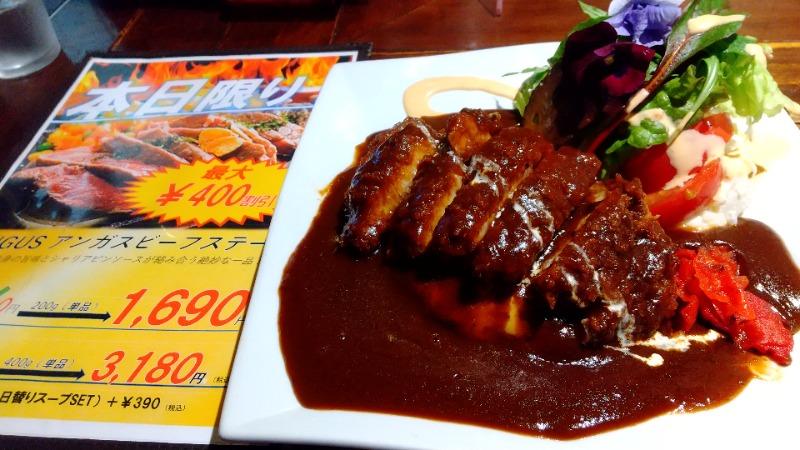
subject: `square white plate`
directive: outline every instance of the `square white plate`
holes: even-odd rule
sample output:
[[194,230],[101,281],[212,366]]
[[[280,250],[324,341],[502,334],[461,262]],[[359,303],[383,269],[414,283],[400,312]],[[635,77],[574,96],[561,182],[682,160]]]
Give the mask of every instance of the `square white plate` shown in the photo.
[[[309,443],[347,446],[414,449],[597,449],[601,448],[628,449],[721,448],[785,444],[797,422],[789,411],[800,398],[800,360],[784,371],[781,381],[754,381],[731,403],[700,413],[664,415],[639,425],[574,441],[554,441],[478,427],[402,416],[346,411],[327,411],[304,409],[296,400],[284,364],[279,343],[277,321],[279,305],[278,288],[286,262],[308,228],[330,181],[353,161],[354,148],[371,133],[390,127],[405,117],[402,101],[404,90],[416,81],[435,76],[477,76],[518,86],[526,75],[503,76],[529,67],[543,65],[556,49],[556,43],[524,45],[438,56],[348,63],[335,66],[326,80],[284,184],[256,281],[235,359],[220,422],[220,435],[225,439],[239,441]],[[797,191],[788,184],[800,166],[800,149],[794,147],[791,155],[758,186],[748,216],[762,220],[780,232],[797,262],[800,253],[799,217],[785,202],[788,194]],[[454,112],[464,107],[511,108],[510,100],[501,101],[486,94],[460,92],[437,96],[431,103],[442,112]],[[800,133],[786,115],[764,122],[758,138],[774,140],[780,145],[800,141]]]

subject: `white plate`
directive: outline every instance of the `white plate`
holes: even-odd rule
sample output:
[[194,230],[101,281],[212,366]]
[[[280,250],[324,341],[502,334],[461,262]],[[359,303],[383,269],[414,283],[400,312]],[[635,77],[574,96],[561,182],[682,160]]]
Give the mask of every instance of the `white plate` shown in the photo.
[[[311,443],[348,446],[414,449],[596,449],[601,448],[630,449],[719,448],[730,444],[736,448],[785,444],[786,433],[796,429],[796,421],[782,405],[793,406],[800,398],[800,360],[786,370],[780,382],[753,382],[733,402],[712,410],[689,414],[669,414],[635,426],[574,441],[553,441],[478,427],[407,417],[369,413],[304,409],[296,399],[286,372],[279,344],[277,322],[279,302],[278,289],[285,263],[305,233],[316,212],[324,190],[331,180],[352,162],[354,147],[371,133],[391,126],[405,117],[401,99],[405,88],[417,81],[433,76],[476,76],[518,85],[524,76],[503,77],[507,73],[542,64],[554,51],[557,44],[531,44],[440,56],[350,63],[335,66],[328,76],[288,173],[270,231],[235,359],[220,422],[220,436],[225,439],[239,441]],[[784,214],[788,194],[797,191],[785,185],[800,166],[800,150],[795,148],[788,164],[783,164],[754,193],[755,204],[749,215],[770,224],[783,235],[797,262],[800,251],[800,235],[791,232],[800,226],[797,213]],[[432,102],[440,111],[449,112],[465,107],[497,108],[496,99],[469,94],[440,96]],[[763,125],[761,135],[787,142],[800,142],[800,133],[784,114]],[[511,107],[507,100],[498,106]]]

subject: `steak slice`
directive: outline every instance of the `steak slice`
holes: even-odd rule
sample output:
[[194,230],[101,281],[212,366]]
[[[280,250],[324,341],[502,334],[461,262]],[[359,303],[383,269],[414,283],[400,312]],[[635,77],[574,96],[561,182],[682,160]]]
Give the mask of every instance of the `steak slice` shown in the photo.
[[25,169],[14,174],[10,178],[10,182],[21,183],[32,183],[35,188],[45,190],[49,199],[65,207],[89,210],[107,213],[127,212],[131,210],[124,206],[126,202],[125,198],[117,188],[99,177],[92,174],[82,167],[74,165],[61,164],[36,167]]
[[436,227],[433,243],[437,250],[452,256],[465,256],[474,250],[483,237],[507,196],[513,193],[526,174],[536,166],[543,156],[553,151],[553,146],[535,131],[519,127],[510,127],[504,129],[487,141],[480,151],[472,156],[469,170],[471,178],[457,193],[455,198]]
[[116,185],[121,185],[128,181],[134,180],[140,177],[147,176],[162,169],[162,167],[135,160],[121,159],[115,159],[107,151],[95,151],[89,147],[77,147],[70,149],[61,150],[41,154],[36,160],[36,166],[65,164],[83,167],[95,174]]
[[601,164],[595,156],[566,147],[546,155],[539,164],[521,183],[510,199],[506,201],[500,213],[491,225],[476,252],[473,262],[475,271],[480,277],[516,284],[524,277],[537,258],[550,242],[577,205],[581,203],[594,182]]
[[164,149],[189,162],[200,160],[206,162],[214,161],[214,156],[206,152],[198,146],[188,142],[182,138],[179,134],[173,133],[166,122],[162,122],[157,124],[152,124],[151,127],[140,131],[135,136],[144,142]]
[[245,140],[244,144],[239,148],[233,152],[232,156],[242,161],[249,159],[259,162],[267,162],[271,164],[277,163],[277,149],[273,143],[260,135],[256,130],[230,122],[230,129]]
[[529,301],[536,298],[544,299],[553,309],[562,306],[582,311],[582,324],[587,344],[619,343],[625,345],[637,340],[648,338],[658,330],[664,320],[672,316],[676,308],[676,293],[673,279],[676,268],[673,243],[659,224],[650,214],[643,200],[644,194],[638,181],[628,182],[618,178],[607,183],[604,198],[586,214],[574,219],[575,225],[573,232],[565,231],[542,259],[535,266],[527,293]]
[[462,160],[451,152],[440,152],[425,160],[421,164],[406,201],[396,210],[393,229],[393,249],[398,249],[405,254],[412,257],[421,255],[427,248],[433,236],[435,228],[441,218],[463,184],[466,168]]
[[298,144],[304,130],[304,128],[277,115],[266,112],[249,112],[241,114],[219,114],[208,117],[212,122],[220,121],[229,127],[232,123],[239,123],[254,130],[261,136],[271,142],[275,147],[279,155],[289,155],[293,154]]
[[136,160],[146,164],[170,167],[177,167],[188,162],[188,161],[161,148],[147,143],[135,138],[122,134],[117,134],[104,141],[101,147],[101,151],[108,153],[114,158]]
[[486,142],[493,136],[497,135],[503,128],[500,114],[496,112],[488,112],[484,110],[466,108],[448,118],[446,125],[447,138],[455,154],[466,160],[479,151]]
[[427,124],[417,119],[409,118],[396,125],[397,131],[380,144],[358,168],[345,195],[345,209],[346,221],[341,234],[341,244],[363,254],[375,251],[380,244],[381,237],[390,224],[390,220],[398,206],[406,199],[420,163],[427,157],[432,155],[438,150],[439,140],[434,137],[434,132]]

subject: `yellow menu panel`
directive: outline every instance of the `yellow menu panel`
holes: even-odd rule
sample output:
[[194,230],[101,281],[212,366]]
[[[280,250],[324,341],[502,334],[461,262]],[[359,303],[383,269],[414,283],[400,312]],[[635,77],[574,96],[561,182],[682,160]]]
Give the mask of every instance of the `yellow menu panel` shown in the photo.
[[[78,415],[83,420],[214,426],[226,384],[239,330],[244,319],[254,273],[267,235],[266,230],[189,229],[117,230],[111,235],[107,229],[44,230],[0,231],[0,241],[7,243],[0,253],[0,320],[4,345],[0,349],[0,405],[4,405],[4,415],[33,418],[73,419]],[[139,243],[127,247],[122,242]]]

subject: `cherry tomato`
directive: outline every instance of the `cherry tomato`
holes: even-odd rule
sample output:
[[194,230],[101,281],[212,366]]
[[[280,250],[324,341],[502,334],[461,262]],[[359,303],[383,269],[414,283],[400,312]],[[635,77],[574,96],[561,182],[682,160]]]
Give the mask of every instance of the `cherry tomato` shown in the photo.
[[671,164],[669,156],[667,154],[667,145],[665,143],[652,146],[635,155],[624,164],[620,172],[627,179],[639,178],[641,182],[644,192],[648,194],[658,191],[677,174],[676,170]]
[[719,136],[727,143],[731,138],[734,132],[734,126],[728,114],[722,113],[717,113],[703,118],[691,127],[702,134],[713,134]]
[[646,195],[645,202],[653,215],[657,217],[663,227],[670,228],[675,226],[692,213],[705,206],[711,201],[719,188],[723,177],[723,172],[720,160],[715,159],[701,167],[694,176],[681,186],[659,191]]

